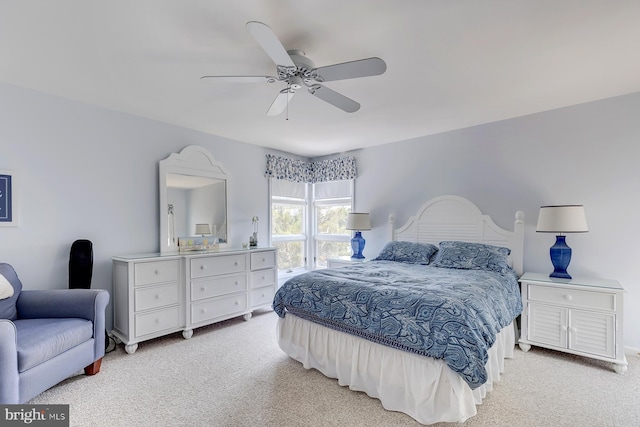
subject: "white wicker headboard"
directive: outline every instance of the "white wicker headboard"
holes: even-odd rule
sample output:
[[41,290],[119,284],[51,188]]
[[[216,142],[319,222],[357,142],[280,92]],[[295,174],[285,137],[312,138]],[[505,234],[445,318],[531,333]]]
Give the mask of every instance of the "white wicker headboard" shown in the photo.
[[419,209],[415,216],[411,216],[405,225],[399,228],[395,228],[393,215],[389,216],[390,240],[429,243],[437,245],[443,240],[454,240],[478,243],[484,243],[499,246],[508,247],[511,251],[510,258],[514,269],[519,276],[523,274],[524,220],[524,214],[521,210],[515,213],[514,231],[510,231],[498,227],[488,215],[484,215],[474,203],[462,197],[449,195],[443,195],[430,200]]

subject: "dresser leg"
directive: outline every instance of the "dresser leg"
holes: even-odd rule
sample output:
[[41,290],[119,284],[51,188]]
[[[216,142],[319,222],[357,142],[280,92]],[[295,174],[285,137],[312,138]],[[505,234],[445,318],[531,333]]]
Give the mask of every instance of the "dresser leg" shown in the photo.
[[134,354],[138,347],[138,345],[136,342],[135,344],[131,344],[125,345],[125,351],[129,354]]
[[182,334],[184,339],[190,339],[193,335],[193,329],[187,329],[182,332]]
[[243,318],[245,321],[249,321],[251,319],[252,315],[252,313],[248,313],[244,315]]

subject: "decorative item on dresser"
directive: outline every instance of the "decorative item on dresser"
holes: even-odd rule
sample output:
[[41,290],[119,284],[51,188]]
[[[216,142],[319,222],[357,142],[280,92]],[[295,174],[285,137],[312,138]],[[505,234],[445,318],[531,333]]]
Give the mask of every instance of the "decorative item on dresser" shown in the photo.
[[234,317],[243,316],[245,320],[249,320],[254,309],[270,306],[277,287],[276,248],[260,248],[249,250],[224,248],[211,252],[197,252],[181,255],[167,255],[155,254],[113,257],[114,299],[114,328],[112,333],[125,344],[125,349],[130,355],[135,352],[140,342],[181,331],[185,339],[191,338],[194,329]]
[[385,409],[404,412],[421,423],[461,422],[477,413],[476,407],[504,371],[504,358],[512,357],[515,344],[514,319],[521,313],[522,305],[517,276],[522,273],[523,259],[524,213],[517,211],[513,231],[500,228],[471,202],[458,196],[441,196],[427,202],[401,228],[396,228],[390,217],[390,241],[375,259],[367,262],[352,262],[337,269],[318,270],[290,278],[276,293],[273,306],[279,317],[277,334],[278,344],[284,352],[307,368],[314,368],[344,385],[379,399]]
[[559,205],[555,206],[541,206],[536,231],[539,232],[552,232],[557,234],[555,243],[550,249],[550,255],[554,270],[549,277],[572,279],[566,270],[571,260],[572,250],[566,243],[565,237],[562,233],[577,233],[588,232],[588,228],[584,208],[582,205]]
[[618,373],[624,373],[627,369],[627,361],[624,353],[623,338],[623,302],[624,290],[620,283],[614,280],[598,279],[557,279],[544,274],[526,273],[520,278],[522,299],[524,308],[521,319],[522,334],[518,344],[525,353],[533,345],[592,358],[612,362],[614,370]]

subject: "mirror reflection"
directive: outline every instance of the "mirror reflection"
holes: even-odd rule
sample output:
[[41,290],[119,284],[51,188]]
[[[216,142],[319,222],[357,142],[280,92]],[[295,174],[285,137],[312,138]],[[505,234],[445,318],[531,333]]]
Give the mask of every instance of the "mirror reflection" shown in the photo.
[[167,191],[168,237],[167,244],[176,246],[178,238],[197,237],[209,238],[211,243],[226,243],[226,195],[225,180],[180,174],[168,173],[166,180]]
[[216,161],[210,153],[202,147],[193,145],[185,147],[180,153],[174,153],[159,162],[160,236],[160,253],[184,251],[207,250],[228,245],[228,226],[227,175],[221,163]]

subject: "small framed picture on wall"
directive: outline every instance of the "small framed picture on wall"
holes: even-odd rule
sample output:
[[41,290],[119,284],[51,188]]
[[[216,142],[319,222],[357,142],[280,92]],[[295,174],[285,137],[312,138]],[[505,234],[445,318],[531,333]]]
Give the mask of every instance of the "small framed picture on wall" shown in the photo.
[[0,227],[5,226],[15,226],[19,225],[19,217],[17,187],[16,173],[11,171],[0,170]]

